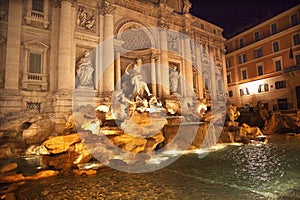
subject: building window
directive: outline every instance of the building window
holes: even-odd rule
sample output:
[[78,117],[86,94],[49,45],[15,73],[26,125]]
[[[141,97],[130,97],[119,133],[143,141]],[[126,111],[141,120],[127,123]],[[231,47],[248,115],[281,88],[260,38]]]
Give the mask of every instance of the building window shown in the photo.
[[284,79],[283,81],[279,81],[275,82],[275,88],[278,89],[286,88],[286,82]]
[[49,48],[47,45],[37,40],[35,40],[24,43],[25,51],[24,61],[24,65],[21,83],[22,89],[29,90],[43,90],[43,91],[47,90],[48,86],[47,59],[47,52]]
[[247,79],[247,70],[246,69],[242,69],[241,71],[242,79],[243,80]]
[[260,76],[264,74],[263,71],[263,66],[262,65],[258,65],[257,68],[257,75]]
[[258,48],[254,50],[254,58],[259,58],[263,56],[263,53],[262,48]]
[[29,67],[28,72],[31,73],[36,73],[40,74],[42,71],[42,54],[40,53],[31,53],[30,51],[29,62]]
[[[25,23],[28,25],[34,25],[38,23],[40,23],[42,24],[44,28],[48,28],[49,23],[50,23],[48,19],[49,17],[48,11],[49,7],[48,4],[49,4],[48,0],[27,0],[26,15],[24,19],[25,19]],[[35,23],[32,23],[33,22]]]
[[277,27],[277,23],[273,23],[272,25],[271,23],[271,32],[272,34],[276,34],[278,31]]
[[259,31],[255,31],[257,32],[254,32],[254,40],[255,42],[260,40]]
[[228,84],[232,82],[231,78],[231,74],[229,72],[227,75],[227,82]]
[[244,39],[241,38],[239,41],[239,44],[240,48],[244,47]]
[[233,92],[234,91],[230,90],[228,92],[229,97],[233,97]]
[[287,98],[283,98],[285,99],[277,99],[278,107],[279,110],[288,110],[288,102]]
[[279,51],[279,42],[277,41],[272,43],[273,49],[273,51],[274,53]]
[[300,54],[299,54],[295,56],[295,58],[296,66],[300,66]]
[[40,12],[43,12],[44,0],[32,0],[32,10]]
[[296,12],[294,15],[293,13],[290,17],[291,22],[291,26],[294,26],[299,24],[298,16]]
[[246,87],[242,87],[244,88],[240,89],[240,94],[241,96],[248,95],[250,94],[248,88]]
[[228,59],[226,61],[226,66],[227,68],[231,67],[231,61],[232,60]]
[[282,67],[281,60],[275,60],[274,63],[276,72],[277,71],[281,71],[282,69]]
[[264,92],[265,92],[269,91],[269,87],[268,84],[262,84],[260,85],[259,86],[258,91],[259,93]]
[[297,34],[293,35],[293,42],[294,46],[299,45],[300,43],[300,37],[298,32]]
[[240,55],[239,56],[239,64],[245,63],[247,61],[247,57],[246,54],[242,54]]

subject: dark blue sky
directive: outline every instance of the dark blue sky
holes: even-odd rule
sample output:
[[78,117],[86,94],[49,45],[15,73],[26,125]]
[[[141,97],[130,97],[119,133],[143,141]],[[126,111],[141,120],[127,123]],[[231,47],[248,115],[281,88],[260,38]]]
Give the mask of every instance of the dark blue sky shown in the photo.
[[250,24],[255,23],[261,20],[269,18],[282,12],[298,4],[299,4],[299,0],[247,0],[249,1],[241,0],[189,0],[193,5],[190,11],[192,14],[201,18],[217,25],[224,29],[223,36],[227,37],[236,30]]

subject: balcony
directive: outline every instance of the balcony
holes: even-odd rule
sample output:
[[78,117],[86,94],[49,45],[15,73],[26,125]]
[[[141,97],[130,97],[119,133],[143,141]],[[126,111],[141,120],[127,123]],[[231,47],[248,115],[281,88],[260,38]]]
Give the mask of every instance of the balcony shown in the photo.
[[37,90],[46,91],[48,86],[47,77],[48,79],[48,74],[29,73],[28,73],[24,73],[23,76],[21,83],[22,85],[22,89],[29,90]]
[[31,10],[27,11],[27,17],[26,15],[25,20],[26,24],[30,25],[32,21],[38,22],[42,24],[44,28],[48,28],[49,23],[48,18],[48,17],[45,13],[36,11],[34,10]]

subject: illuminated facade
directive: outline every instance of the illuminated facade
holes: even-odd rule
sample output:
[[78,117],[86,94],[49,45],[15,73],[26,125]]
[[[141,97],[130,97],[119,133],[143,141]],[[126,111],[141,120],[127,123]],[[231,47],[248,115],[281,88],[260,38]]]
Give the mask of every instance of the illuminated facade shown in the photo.
[[[106,44],[92,52],[92,56],[98,55],[97,59],[93,57],[92,62],[94,68],[91,94],[96,96],[99,103],[108,99],[115,88],[120,89],[122,86],[120,81],[129,63],[148,64],[152,68],[142,76],[147,82],[152,94],[163,100],[170,96],[169,83],[170,71],[159,67],[161,65],[176,69],[191,87],[197,98],[207,100],[221,92],[226,88],[225,75],[225,39],[222,35],[222,29],[208,22],[191,15],[189,11],[192,5],[188,0],[121,0],[21,0],[0,0],[0,107],[2,112],[11,111],[25,111],[29,109],[36,110],[41,113],[49,114],[56,124],[57,132],[61,131],[68,117],[72,112],[72,91],[81,89],[76,85],[76,64],[85,53],[94,49],[102,42],[107,40]],[[183,97],[192,96],[183,84],[178,91]],[[139,29],[135,34],[127,34],[125,31]],[[108,60],[114,60],[107,65],[104,71],[104,63]],[[156,32],[148,27],[157,27]],[[202,68],[203,74],[196,73]],[[181,37],[178,33],[186,35],[186,37]],[[103,74],[101,80],[97,75]],[[158,86],[162,83],[165,87]],[[213,70],[216,65],[217,71]]]
[[300,110],[300,22],[299,17],[300,4],[251,28],[242,32],[227,40],[226,46],[227,48],[226,62],[228,91],[228,97],[229,101],[239,107],[247,105],[256,106],[259,101],[263,103],[270,110]]

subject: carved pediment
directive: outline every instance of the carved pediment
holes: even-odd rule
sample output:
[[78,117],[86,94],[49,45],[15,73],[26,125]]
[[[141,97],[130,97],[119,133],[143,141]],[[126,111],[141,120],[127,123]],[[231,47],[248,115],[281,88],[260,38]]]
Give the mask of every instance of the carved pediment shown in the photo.
[[24,47],[27,49],[31,48],[48,49],[49,47],[49,46],[38,40],[31,40],[33,41],[24,42]]

